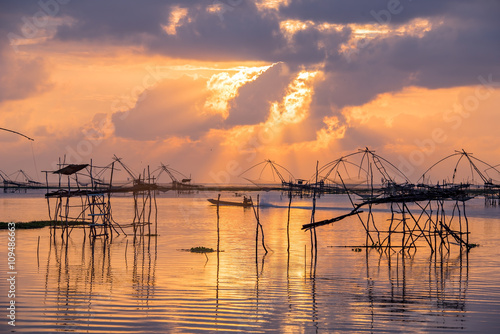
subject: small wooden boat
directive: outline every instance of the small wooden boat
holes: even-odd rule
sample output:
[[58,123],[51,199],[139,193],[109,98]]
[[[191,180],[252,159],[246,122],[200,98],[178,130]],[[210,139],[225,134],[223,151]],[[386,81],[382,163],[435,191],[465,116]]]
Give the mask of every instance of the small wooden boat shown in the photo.
[[218,205],[228,206],[232,206],[251,207],[252,205],[252,200],[246,197],[245,196],[242,202],[239,202],[225,201],[214,199],[207,199],[209,202],[215,205],[220,204]]

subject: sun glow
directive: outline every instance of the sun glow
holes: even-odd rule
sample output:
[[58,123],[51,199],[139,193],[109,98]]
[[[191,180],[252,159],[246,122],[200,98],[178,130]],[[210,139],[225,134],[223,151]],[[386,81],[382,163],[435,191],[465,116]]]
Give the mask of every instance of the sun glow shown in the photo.
[[340,120],[335,115],[330,117],[326,117],[322,120],[327,127],[322,129],[317,132],[317,148],[326,148],[332,140],[344,138],[346,132],[347,126],[346,124],[341,124]]
[[311,84],[314,78],[318,75],[319,71],[314,71],[310,72],[306,71],[301,71],[293,81],[288,85],[287,95],[283,98],[282,102],[275,102],[271,105],[270,116],[268,122],[273,125],[284,124],[292,124],[299,123],[307,117],[309,106],[313,92],[313,88]]
[[239,67],[237,73],[232,75],[227,72],[218,73],[211,76],[207,83],[207,89],[210,93],[210,96],[205,103],[204,108],[210,113],[217,114],[221,114],[224,119],[228,117],[229,114],[228,109],[228,105],[229,101],[236,97],[238,93],[238,89],[246,83],[254,81],[261,75],[275,64],[257,67]]

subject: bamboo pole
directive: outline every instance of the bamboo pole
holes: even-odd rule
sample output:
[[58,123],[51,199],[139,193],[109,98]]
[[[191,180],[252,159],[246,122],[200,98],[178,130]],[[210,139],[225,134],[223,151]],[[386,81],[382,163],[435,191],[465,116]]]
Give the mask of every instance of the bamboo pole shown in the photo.
[[151,236],[151,223],[150,221],[152,208],[151,197],[151,180],[149,164],[147,168],[148,170],[148,186],[147,201],[149,205],[148,217],[147,221],[148,227],[148,235]]
[[291,190],[290,188],[288,193],[289,199],[288,209],[287,228],[287,253],[291,252],[290,251],[290,212],[291,208],[292,196]]
[[[358,211],[356,210],[355,210],[358,217],[361,223],[367,234],[367,240],[366,242],[368,246],[368,237],[371,241],[373,245],[374,243],[374,241],[371,236],[368,229],[367,228]],[[358,209],[359,207],[360,206],[357,207],[352,200],[352,199],[348,190],[339,172],[337,172],[338,175],[342,183],[346,193],[354,209]]]
[[260,224],[259,209],[260,198],[258,194],[257,197],[257,209],[256,209],[253,201],[251,196],[250,198],[252,201],[252,206],[256,220],[257,224],[256,225],[256,255],[258,251],[259,227],[262,233],[262,239],[261,237],[262,243],[262,247],[267,255],[268,251],[265,245],[264,234],[263,227],[261,223]]
[[219,211],[220,194],[218,194],[217,207],[217,211],[216,209],[217,215],[217,257],[219,257],[220,247],[220,227],[219,222],[220,218]]

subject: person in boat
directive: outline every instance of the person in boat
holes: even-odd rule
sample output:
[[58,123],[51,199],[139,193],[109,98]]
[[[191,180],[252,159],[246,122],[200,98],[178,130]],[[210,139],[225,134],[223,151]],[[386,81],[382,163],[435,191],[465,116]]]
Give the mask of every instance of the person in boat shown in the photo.
[[244,195],[243,204],[248,205],[246,204],[250,204],[252,203],[251,199],[250,199],[245,196]]

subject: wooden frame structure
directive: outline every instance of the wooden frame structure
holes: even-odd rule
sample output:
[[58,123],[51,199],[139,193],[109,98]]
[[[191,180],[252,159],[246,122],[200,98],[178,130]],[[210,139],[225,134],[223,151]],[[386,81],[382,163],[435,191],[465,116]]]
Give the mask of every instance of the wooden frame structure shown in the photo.
[[[115,222],[112,217],[111,204],[111,196],[114,167],[114,162],[106,167],[94,167],[91,160],[90,164],[58,164],[61,168],[55,171],[43,171],[46,175],[47,189],[46,195],[49,215],[50,220],[54,221],[52,228],[57,228],[61,229],[61,237],[69,237],[74,227],[79,226],[85,229],[88,228],[89,237],[93,239],[101,236],[107,238],[113,238],[113,231],[120,235],[118,229],[124,233],[120,225]],[[58,189],[49,193],[49,187],[48,174],[54,174],[58,175]],[[110,174],[108,183],[102,180],[94,174],[102,175],[104,171],[109,171]],[[95,169],[100,169],[100,173],[95,173]],[[51,199],[56,201],[51,207]],[[82,182],[81,179],[86,179],[87,183]]]

